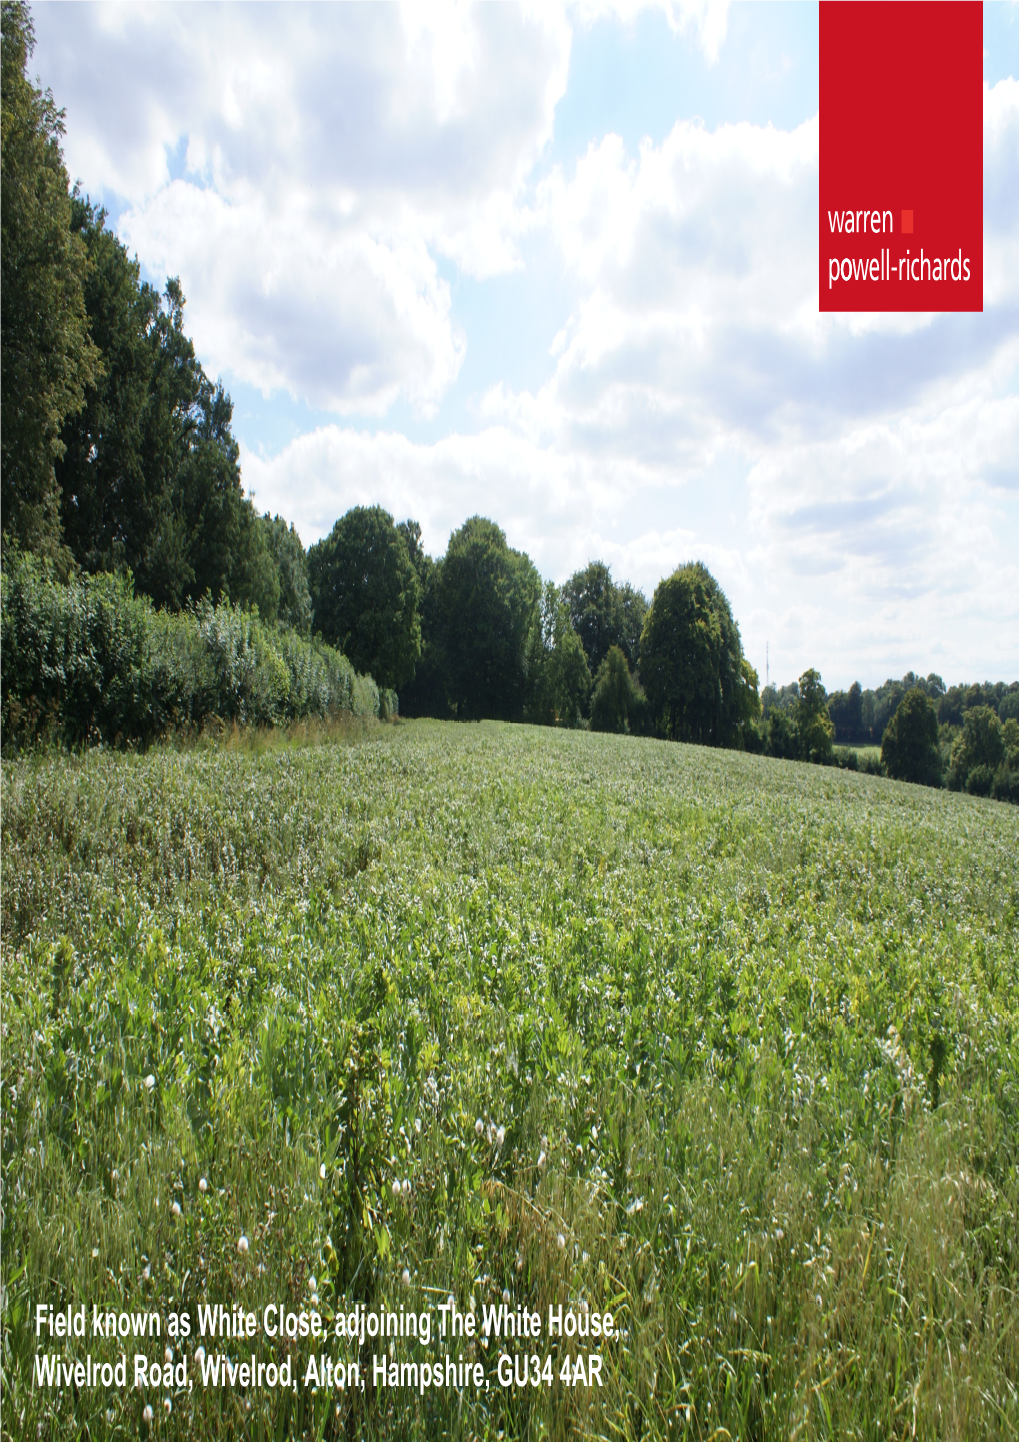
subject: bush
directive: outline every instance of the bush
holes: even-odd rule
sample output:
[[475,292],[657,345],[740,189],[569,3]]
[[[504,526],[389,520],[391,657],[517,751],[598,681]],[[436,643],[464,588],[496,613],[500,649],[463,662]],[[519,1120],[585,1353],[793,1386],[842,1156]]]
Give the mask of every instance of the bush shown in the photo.
[[255,611],[205,600],[192,610],[176,614],[155,610],[148,598],[134,596],[129,576],[75,575],[65,583],[57,579],[51,566],[39,558],[14,554],[0,578],[0,639],[3,655],[0,725],[5,746],[25,747],[49,739],[70,747],[96,741],[114,745],[149,742],[173,729],[197,727],[214,717],[258,727],[311,716],[327,717],[345,711],[364,716],[379,714],[379,692],[371,677],[357,677],[347,659],[320,640],[307,642],[290,629],[265,626]]
[[858,771],[858,756],[856,751],[850,748],[842,747],[834,747],[832,754],[832,761],[838,768],[854,771]]

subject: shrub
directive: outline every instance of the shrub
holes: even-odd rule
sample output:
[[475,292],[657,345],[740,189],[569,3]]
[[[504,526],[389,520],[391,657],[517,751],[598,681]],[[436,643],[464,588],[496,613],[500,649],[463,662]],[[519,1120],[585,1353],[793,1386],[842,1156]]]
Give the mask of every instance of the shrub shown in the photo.
[[213,717],[259,727],[311,716],[328,717],[344,711],[364,716],[379,714],[379,692],[371,677],[357,677],[347,659],[321,641],[306,642],[291,629],[266,626],[254,611],[206,600],[190,611],[175,614],[155,610],[149,598],[134,596],[130,576],[74,575],[66,583],[58,580],[49,562],[14,553],[0,579],[0,641],[4,656],[0,726],[5,746],[23,747],[50,739],[71,747],[93,741],[146,744],[172,729],[200,726]]

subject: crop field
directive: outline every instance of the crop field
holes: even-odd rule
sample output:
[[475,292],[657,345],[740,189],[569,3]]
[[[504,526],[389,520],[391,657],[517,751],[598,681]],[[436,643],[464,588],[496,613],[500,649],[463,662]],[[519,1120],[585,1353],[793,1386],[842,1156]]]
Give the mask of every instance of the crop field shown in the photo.
[[[741,1438],[1010,1438],[1018,1435],[1018,839],[1015,807],[847,772],[631,738],[502,726],[417,722],[382,728],[361,742],[48,755],[2,765],[2,1429],[4,1438]],[[598,1386],[559,1373],[566,1340],[514,1343],[508,1351],[552,1353],[552,1377],[536,1386],[500,1384],[494,1338],[459,1339],[455,1351],[490,1384],[417,1388],[39,1385],[37,1308],[87,1309],[89,1337],[64,1341],[64,1355],[114,1361],[140,1340],[93,1336],[93,1311],[191,1315],[192,1336],[142,1344],[197,1373],[197,1310],[210,1303],[322,1313],[334,1355],[356,1363],[382,1344],[333,1341],[333,1319],[360,1304],[430,1313],[452,1295],[463,1314],[500,1304],[613,1315]],[[222,1349],[291,1361],[303,1380],[312,1342],[261,1338]],[[442,1356],[434,1331],[429,1346],[401,1342],[406,1357]]]

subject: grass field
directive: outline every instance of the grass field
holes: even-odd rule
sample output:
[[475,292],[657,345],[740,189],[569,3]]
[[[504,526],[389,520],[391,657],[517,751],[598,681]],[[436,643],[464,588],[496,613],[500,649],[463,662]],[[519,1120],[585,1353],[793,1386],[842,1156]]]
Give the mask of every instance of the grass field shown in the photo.
[[[884,779],[654,741],[499,726],[404,723],[357,743],[92,753],[3,764],[3,1437],[1003,1438],[1018,1436],[1018,877],[1016,808]],[[35,1309],[41,1304],[155,1311],[162,1319],[209,1301],[308,1308],[312,1299],[327,1319],[357,1302],[424,1309],[452,1293],[461,1309],[496,1303],[504,1292],[545,1315],[550,1303],[612,1311],[619,1334],[603,1344],[603,1385],[502,1388],[495,1377],[497,1346],[460,1343],[465,1360],[480,1361],[491,1387],[415,1391],[34,1387]],[[98,1359],[136,1350],[119,1339],[65,1343],[66,1354]],[[196,1337],[164,1343],[196,1365]],[[281,1358],[263,1339],[233,1349]],[[301,1375],[307,1342],[288,1344]]]

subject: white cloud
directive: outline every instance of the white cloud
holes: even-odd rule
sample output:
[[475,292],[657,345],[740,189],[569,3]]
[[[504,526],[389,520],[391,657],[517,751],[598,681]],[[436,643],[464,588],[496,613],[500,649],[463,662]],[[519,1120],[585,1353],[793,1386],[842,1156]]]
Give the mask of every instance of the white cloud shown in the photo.
[[189,303],[188,323],[206,367],[269,390],[282,388],[321,408],[380,416],[400,397],[428,416],[460,369],[464,348],[436,257],[449,256],[465,274],[488,276],[520,265],[518,241],[535,223],[523,192],[528,176],[551,133],[554,109],[566,83],[571,33],[558,10],[529,13],[502,7],[226,6],[43,7],[36,20],[46,79],[68,108],[67,164],[94,195],[117,206],[121,235],[155,277],[178,273]]

